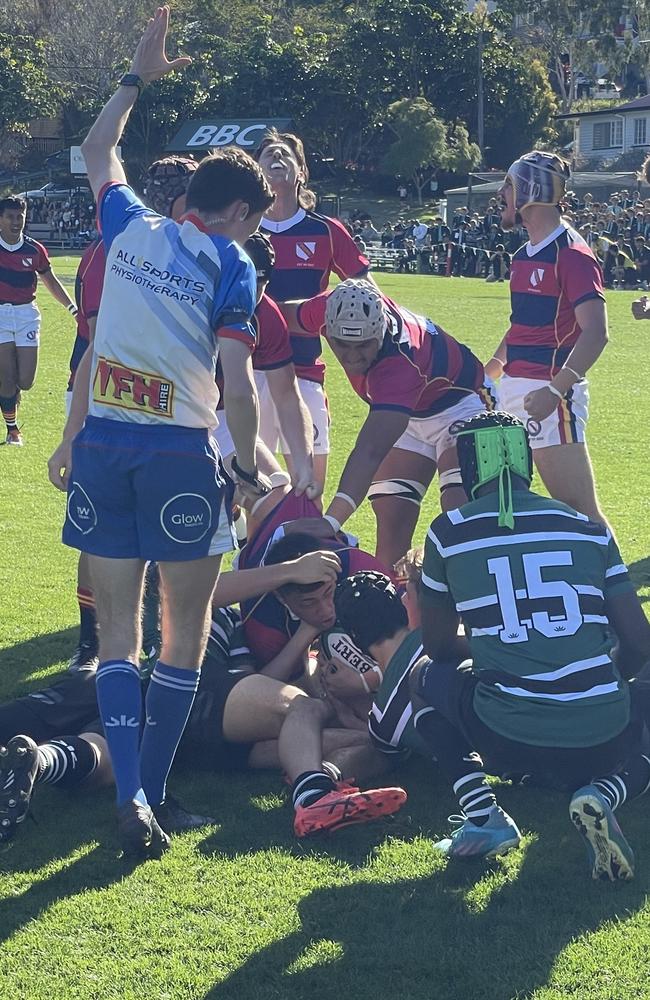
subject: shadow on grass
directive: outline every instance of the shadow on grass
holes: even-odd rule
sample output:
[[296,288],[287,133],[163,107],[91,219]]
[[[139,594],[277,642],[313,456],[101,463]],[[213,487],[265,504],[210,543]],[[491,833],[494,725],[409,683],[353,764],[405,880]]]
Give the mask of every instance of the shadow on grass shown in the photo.
[[[498,790],[500,802],[528,828],[539,832],[514,854],[493,864],[430,861],[422,878],[403,878],[385,862],[372,878],[373,854],[383,855],[387,834],[408,842],[420,833],[433,840],[449,827],[444,818],[453,801],[440,782],[430,778],[423,789],[419,767],[404,783],[412,790],[405,812],[392,823],[353,827],[320,842],[291,842],[289,809],[286,838],[273,838],[278,822],[267,822],[265,848],[276,845],[295,854],[323,853],[353,866],[353,884],[317,889],[297,905],[300,930],[251,955],[243,965],[206,993],[203,1000],[327,1000],[338,997],[377,998],[406,997],[410,1000],[504,1000],[525,996],[546,982],[559,953],[575,938],[596,929],[607,920],[624,920],[644,905],[650,885],[649,864],[641,864],[635,882],[613,886],[592,882],[584,860],[582,843],[568,821],[566,797],[502,785]],[[259,825],[249,804],[242,828],[226,826],[203,844],[204,849],[246,854],[258,848]],[[623,820],[632,840],[640,849],[644,841],[643,804],[625,809]]]
[[[12,894],[0,900],[0,944],[31,922],[38,919],[51,906],[62,900],[80,895],[89,890],[106,888],[130,874],[135,866],[135,862],[118,859],[118,847],[116,837],[106,846],[94,846],[92,836],[101,836],[114,821],[113,792],[102,793],[92,797],[92,819],[88,819],[88,798],[48,789],[36,796],[36,804],[32,811],[38,822],[27,820],[19,838],[0,848],[0,871],[19,878],[24,872],[31,884],[25,892]],[[33,880],[33,872],[50,869],[51,873]]]
[[[631,563],[628,567],[633,584],[638,591],[642,588],[650,589],[650,556]],[[638,594],[642,604],[650,601],[650,594]]]
[[2,681],[2,689],[15,696],[26,693],[36,687],[43,687],[43,678],[39,677],[32,682],[24,680],[35,671],[46,671],[54,665],[69,659],[77,643],[78,626],[51,633],[41,635],[0,650],[0,677]]

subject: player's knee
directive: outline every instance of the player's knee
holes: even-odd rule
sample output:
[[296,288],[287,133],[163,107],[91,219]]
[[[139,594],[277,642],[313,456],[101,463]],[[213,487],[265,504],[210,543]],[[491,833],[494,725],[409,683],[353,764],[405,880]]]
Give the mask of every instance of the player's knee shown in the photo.
[[32,388],[35,380],[35,373],[30,375],[26,375],[18,374],[16,382],[16,387],[24,391],[27,391]]
[[326,702],[319,699],[308,696],[294,698],[290,703],[287,710],[286,717],[291,717],[294,721],[297,719],[316,728],[323,727],[329,717],[330,711]]
[[368,492],[368,498],[371,503],[387,498],[397,498],[412,504],[419,508],[428,488],[420,482],[408,479],[395,478],[372,482]]

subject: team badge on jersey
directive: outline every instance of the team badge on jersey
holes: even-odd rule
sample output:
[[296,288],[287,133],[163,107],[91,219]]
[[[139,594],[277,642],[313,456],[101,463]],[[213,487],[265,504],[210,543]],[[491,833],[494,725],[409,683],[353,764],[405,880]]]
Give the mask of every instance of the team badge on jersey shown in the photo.
[[123,365],[118,362],[99,356],[93,387],[93,400],[98,403],[161,416],[173,417],[174,382],[160,375],[141,371]]
[[300,260],[309,261],[314,256],[316,249],[316,241],[301,241],[296,244],[296,255]]

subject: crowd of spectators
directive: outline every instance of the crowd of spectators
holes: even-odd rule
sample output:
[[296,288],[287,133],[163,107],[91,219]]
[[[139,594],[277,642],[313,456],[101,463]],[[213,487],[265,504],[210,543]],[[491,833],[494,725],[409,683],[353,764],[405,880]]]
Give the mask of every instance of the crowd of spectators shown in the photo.
[[44,242],[61,242],[62,246],[82,247],[96,237],[97,233],[95,222],[95,205],[91,202],[82,202],[78,199],[62,200],[27,198],[27,233]]
[[[394,249],[401,252],[396,264],[396,270],[483,278],[488,281],[504,281],[508,279],[512,254],[527,240],[527,234],[523,224],[508,232],[501,229],[498,200],[492,197],[487,204],[472,212],[461,206],[446,223],[440,215],[428,222],[400,217],[395,223],[387,222],[379,232],[368,213],[354,212],[346,224],[360,248]],[[590,246],[602,265],[606,288],[650,288],[650,199],[643,199],[638,191],[621,190],[610,195],[607,201],[597,203],[589,192],[581,196],[574,193],[567,193],[563,215]]]

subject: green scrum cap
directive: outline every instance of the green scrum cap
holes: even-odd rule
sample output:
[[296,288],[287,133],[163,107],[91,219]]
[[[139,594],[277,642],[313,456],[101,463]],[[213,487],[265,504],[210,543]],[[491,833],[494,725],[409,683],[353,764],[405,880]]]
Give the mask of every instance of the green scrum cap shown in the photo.
[[480,428],[468,428],[457,433],[456,438],[472,436],[475,455],[475,483],[470,487],[471,498],[474,499],[479,488],[498,478],[499,482],[499,526],[514,529],[514,521],[511,474],[517,475],[530,484],[532,477],[530,451],[526,431],[522,423],[504,426],[495,424]]

